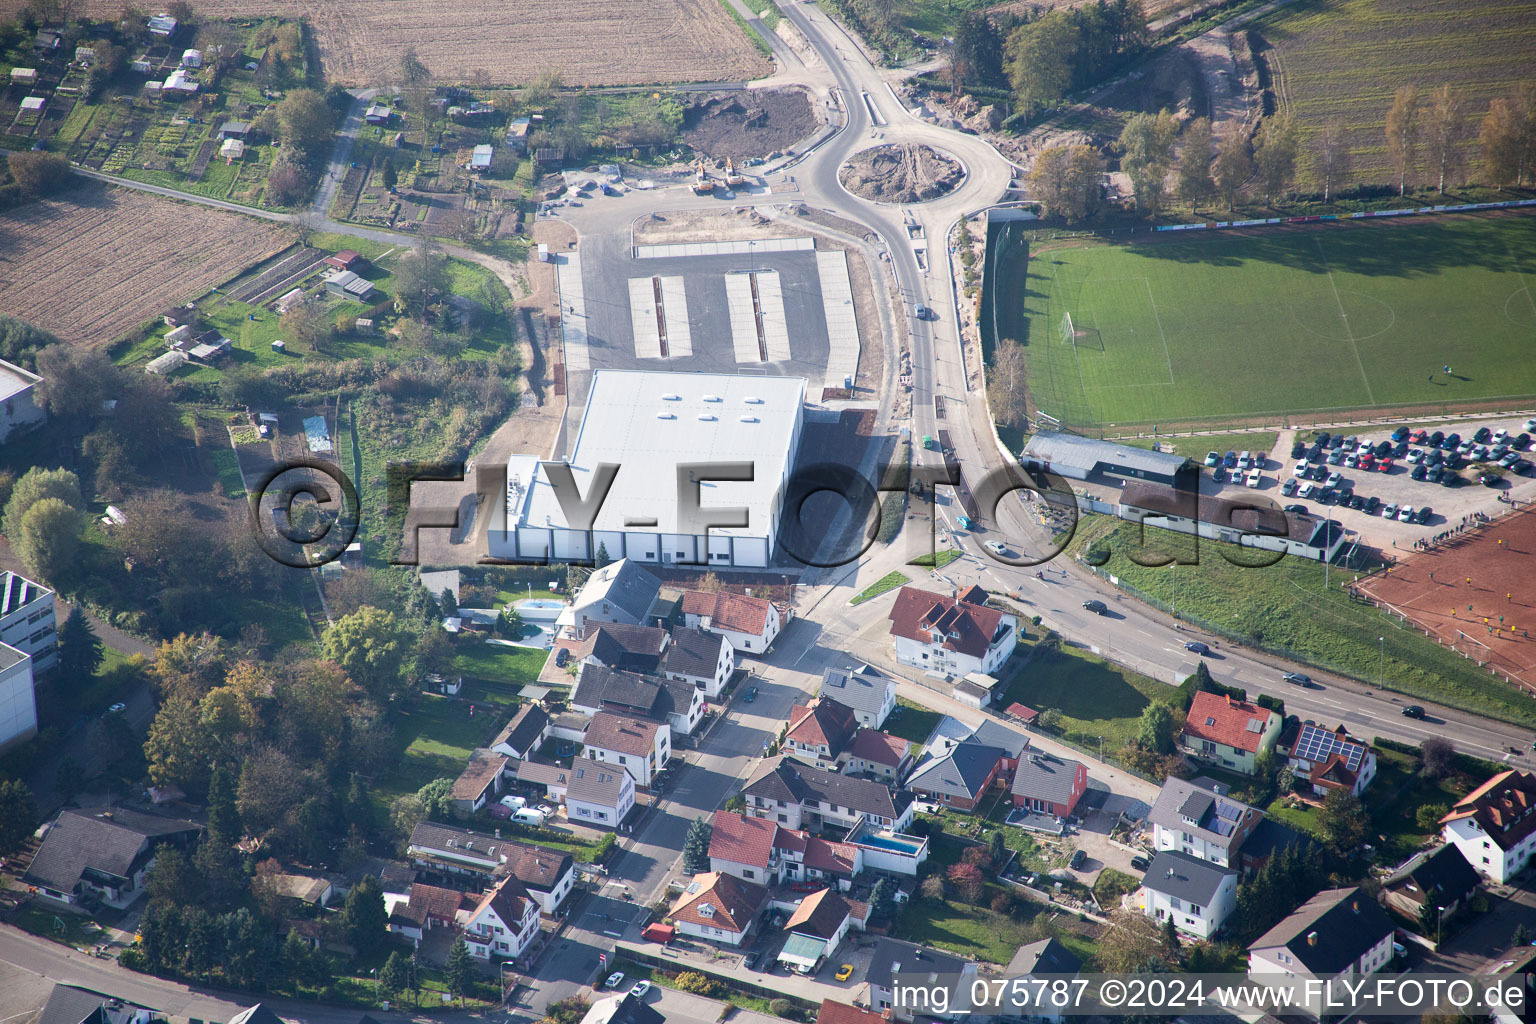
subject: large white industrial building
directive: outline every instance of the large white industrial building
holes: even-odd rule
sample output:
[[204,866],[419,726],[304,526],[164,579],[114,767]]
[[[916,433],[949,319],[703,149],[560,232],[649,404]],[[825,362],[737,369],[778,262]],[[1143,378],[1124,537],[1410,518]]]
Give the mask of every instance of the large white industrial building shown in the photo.
[[[508,462],[506,520],[490,524],[490,556],[519,561],[580,561],[593,559],[600,547],[612,561],[625,558],[642,563],[767,567],[773,558],[784,490],[794,466],[804,420],[805,378],[604,369],[596,371],[573,453],[568,461],[583,500],[591,494],[596,466],[607,462],[620,468],[589,532],[571,528],[538,455],[513,455]],[[752,481],[699,479],[699,514],[693,515],[679,504],[678,469],[679,465],[746,462],[753,465]],[[712,509],[746,509],[747,526],[706,528]]]

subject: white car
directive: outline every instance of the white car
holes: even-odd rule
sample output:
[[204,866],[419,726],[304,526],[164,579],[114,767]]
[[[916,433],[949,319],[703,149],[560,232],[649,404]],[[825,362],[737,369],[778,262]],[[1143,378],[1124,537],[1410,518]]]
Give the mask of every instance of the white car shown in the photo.
[[1304,477],[1310,472],[1311,466],[1307,460],[1299,460],[1293,468],[1293,476],[1299,477]]
[[1399,510],[1397,517],[1398,521],[1405,522],[1412,522],[1416,512],[1415,506],[1407,505],[1403,505]]
[[625,979],[624,973],[620,971],[616,971],[606,978],[606,987],[610,989],[618,989],[623,983]]
[[537,809],[526,806],[512,813],[511,820],[518,823],[538,827],[544,826],[546,820],[545,815]]
[[1311,481],[1304,482],[1298,491],[1298,496],[1304,499],[1312,498],[1318,491],[1316,484]]
[[984,545],[988,550],[999,556],[1008,556],[1009,550],[1006,545],[999,541],[989,541]]
[[1527,432],[1536,432],[1536,418],[1531,418],[1524,421],[1523,429]]
[[1324,486],[1331,488],[1337,488],[1342,485],[1343,479],[1340,473],[1333,472],[1328,475]]
[[1419,448],[1415,448],[1410,450],[1405,459],[1412,464],[1419,464],[1425,457],[1425,451]]
[[1251,488],[1257,488],[1261,486],[1262,478],[1262,472],[1259,468],[1254,468],[1247,474],[1246,481],[1246,485]]
[[1238,466],[1240,469],[1247,470],[1253,467],[1253,457],[1251,452],[1246,450],[1239,453]]

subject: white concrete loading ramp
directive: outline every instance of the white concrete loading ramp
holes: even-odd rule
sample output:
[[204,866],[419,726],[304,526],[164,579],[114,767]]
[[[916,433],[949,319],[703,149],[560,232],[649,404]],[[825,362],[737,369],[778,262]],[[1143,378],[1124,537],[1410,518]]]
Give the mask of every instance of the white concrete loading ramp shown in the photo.
[[654,278],[649,277],[629,279],[629,299],[636,357],[642,358],[662,358],[660,329],[655,298]]
[[670,358],[691,357],[693,353],[684,279],[680,276],[669,276],[660,278],[663,306],[663,316],[666,329],[666,356]]
[[590,368],[580,256],[578,252],[557,255],[556,273],[561,309],[565,367],[569,389],[573,378],[583,378]]
[[860,341],[856,315],[845,250],[818,250],[816,257],[829,344],[825,388],[843,388],[845,378],[856,378],[860,353]]
[[757,287],[758,304],[761,312],[762,335],[768,362],[788,361],[791,357],[787,318],[784,310],[780,278],[776,271],[759,271],[753,274]]
[[686,242],[636,245],[634,250],[636,259],[688,257],[803,251],[814,251],[816,242],[810,237],[792,237],[749,240]]
[[762,362],[749,274],[725,274],[725,283],[735,356],[738,363],[758,363]]

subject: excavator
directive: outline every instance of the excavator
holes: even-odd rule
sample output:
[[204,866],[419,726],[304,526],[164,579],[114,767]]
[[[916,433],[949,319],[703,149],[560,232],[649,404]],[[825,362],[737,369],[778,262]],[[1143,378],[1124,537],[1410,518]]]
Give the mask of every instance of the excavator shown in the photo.
[[691,189],[697,194],[704,195],[713,193],[715,186],[706,169],[702,157],[696,161],[695,172],[695,179]]
[[733,188],[741,186],[745,183],[745,177],[737,167],[732,159],[728,157],[726,161],[726,185]]

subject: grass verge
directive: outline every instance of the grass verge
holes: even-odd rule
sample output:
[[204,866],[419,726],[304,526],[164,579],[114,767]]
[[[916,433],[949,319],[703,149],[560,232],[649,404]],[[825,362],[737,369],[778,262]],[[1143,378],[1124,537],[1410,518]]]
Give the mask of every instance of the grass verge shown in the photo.
[[898,571],[891,571],[856,595],[848,602],[850,606],[857,605],[874,598],[910,582],[910,577]]

